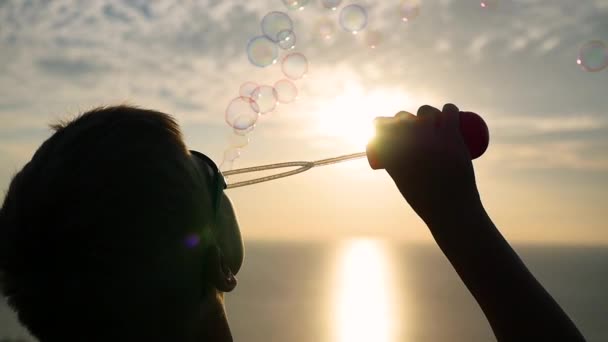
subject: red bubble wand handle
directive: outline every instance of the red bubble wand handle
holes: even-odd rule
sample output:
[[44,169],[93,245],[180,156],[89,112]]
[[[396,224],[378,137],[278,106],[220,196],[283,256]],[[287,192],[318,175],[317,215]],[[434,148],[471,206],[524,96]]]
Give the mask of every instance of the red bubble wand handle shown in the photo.
[[[314,161],[301,161],[271,164],[221,172],[226,177],[239,174],[258,172],[268,170],[288,168],[297,168],[292,170],[276,174],[239,182],[232,183],[228,182],[227,188],[235,188],[269,181],[290,176],[307,171],[314,167],[329,165],[351,160],[367,157],[370,166],[374,169],[382,169],[383,167],[379,161],[376,154],[375,146],[369,145],[366,152],[357,153],[331,158]],[[472,112],[460,112],[460,130],[465,143],[473,160],[479,157],[486,151],[489,144],[489,131],[487,126],[483,119],[478,115]]]

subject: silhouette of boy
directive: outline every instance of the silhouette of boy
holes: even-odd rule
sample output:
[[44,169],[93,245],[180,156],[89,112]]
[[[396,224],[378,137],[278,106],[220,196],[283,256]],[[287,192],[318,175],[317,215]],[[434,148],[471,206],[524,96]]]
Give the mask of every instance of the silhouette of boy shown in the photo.
[[[242,241],[232,206],[223,191],[225,183],[215,164],[201,153],[187,150],[176,122],[167,114],[130,107],[120,106],[92,110],[71,121],[52,126],[56,130],[11,182],[0,213],[0,282],[4,294],[22,322],[40,342],[71,341],[232,341],[223,305],[223,294],[234,289],[243,257]],[[441,111],[429,106],[420,107],[416,116],[404,111],[391,118],[378,118],[376,122],[377,135],[373,143],[380,148],[378,156],[406,200],[426,223],[439,246],[482,308],[498,340],[513,341],[537,340],[558,341],[584,340],[573,323],[531,274],[500,234],[484,210],[477,190],[472,164],[458,127],[458,108],[448,103]]]

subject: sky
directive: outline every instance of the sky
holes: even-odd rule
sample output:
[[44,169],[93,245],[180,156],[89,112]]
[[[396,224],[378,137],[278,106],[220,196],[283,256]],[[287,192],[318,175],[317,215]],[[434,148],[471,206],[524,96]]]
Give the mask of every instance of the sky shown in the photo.
[[[297,160],[314,160],[363,151],[374,116],[391,116],[401,110],[413,111],[425,103],[438,107],[450,101],[464,110],[479,112],[489,125],[491,140],[488,152],[474,163],[483,204],[508,240],[521,243],[608,244],[608,95],[608,71],[586,73],[575,63],[580,46],[593,39],[608,41],[608,0],[498,0],[498,6],[484,9],[474,0],[422,0],[420,15],[406,23],[400,20],[397,1],[343,1],[362,5],[368,11],[368,27],[355,35],[339,29],[338,12],[324,9],[317,0],[313,0],[301,11],[288,11],[280,0],[241,1],[199,0],[34,1],[0,0],[0,188],[5,192],[12,177],[51,133],[48,124],[98,106],[126,103],[171,113],[180,121],[188,147],[207,153],[219,164],[232,134],[223,117],[228,102],[237,96],[240,85],[248,81],[271,85],[283,77],[279,63],[262,69],[250,64],[246,54],[247,41],[259,35],[262,16],[272,11],[287,11],[295,24],[296,49],[309,59],[309,73],[295,83],[299,91],[297,102],[279,106],[274,113],[261,117],[234,168]],[[404,201],[385,171],[372,171],[364,159],[315,169],[290,178],[226,191],[233,199],[245,239],[328,239],[365,236],[418,242],[431,240],[429,232]],[[328,40],[318,34],[318,21],[325,19],[336,24],[336,33]],[[383,38],[374,50],[366,45],[366,33],[376,30]]]

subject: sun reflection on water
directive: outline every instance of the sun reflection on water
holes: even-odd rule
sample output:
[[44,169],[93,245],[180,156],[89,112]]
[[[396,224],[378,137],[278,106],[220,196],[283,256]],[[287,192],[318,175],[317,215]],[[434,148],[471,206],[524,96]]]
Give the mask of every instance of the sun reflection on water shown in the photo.
[[389,261],[384,247],[380,241],[362,239],[349,241],[343,248],[339,257],[335,298],[334,304],[335,308],[335,342],[361,342],[365,341],[386,342],[394,342],[396,337],[395,328],[396,307],[394,306],[396,293],[393,289]]

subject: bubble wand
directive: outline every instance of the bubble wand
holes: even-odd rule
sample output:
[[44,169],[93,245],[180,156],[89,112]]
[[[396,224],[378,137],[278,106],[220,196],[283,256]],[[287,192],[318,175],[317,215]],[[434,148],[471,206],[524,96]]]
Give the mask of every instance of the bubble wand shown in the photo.
[[[309,170],[315,167],[329,165],[362,158],[367,157],[370,166],[374,169],[380,169],[384,167],[377,161],[375,150],[372,146],[368,146],[367,152],[356,153],[325,159],[314,161],[301,161],[278,163],[252,167],[244,168],[222,172],[223,176],[230,176],[240,174],[270,170],[297,167],[297,169],[276,174],[230,184],[227,185],[227,189],[240,187],[265,182],[298,174]],[[489,142],[489,131],[487,126],[483,119],[477,114],[470,112],[460,112],[460,131],[471,156],[472,160],[480,157],[487,149]]]

